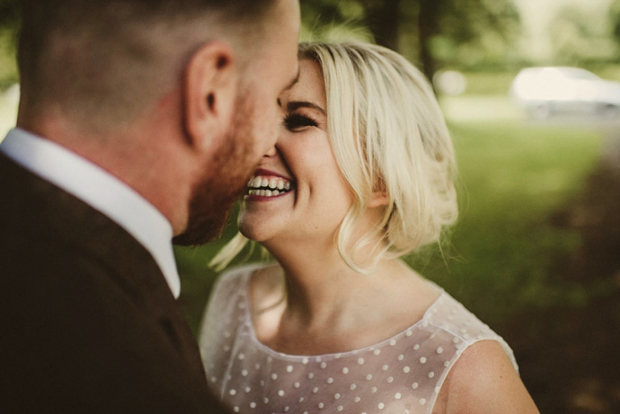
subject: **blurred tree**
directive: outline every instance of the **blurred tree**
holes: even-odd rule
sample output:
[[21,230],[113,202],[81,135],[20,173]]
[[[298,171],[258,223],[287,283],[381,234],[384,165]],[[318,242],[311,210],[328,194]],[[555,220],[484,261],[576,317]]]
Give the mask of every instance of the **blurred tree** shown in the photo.
[[347,39],[372,40],[373,36],[370,33],[364,21],[365,10],[360,2],[356,0],[302,0],[301,5],[302,27],[302,40],[328,40],[335,41]]
[[492,54],[500,61],[519,32],[519,16],[511,0],[350,0],[346,1],[330,0],[304,0],[302,4],[302,16],[306,22],[311,18],[314,25],[343,23],[353,18],[368,29],[377,43],[398,51],[411,58],[418,59],[429,79],[439,67],[446,65],[475,64]]
[[[436,30],[426,41],[431,43],[426,46],[440,63],[456,65],[474,65],[491,61],[505,63],[514,43],[520,34],[520,18],[512,0],[438,0],[440,4],[433,13],[438,24]],[[433,0],[420,0],[424,2],[433,2]],[[444,44],[443,50],[438,46]]]
[[[614,32],[620,31],[620,20],[614,22],[613,6],[610,15],[611,24],[601,20],[596,10],[592,10],[584,6],[580,7],[574,5],[561,8],[551,23],[549,28],[555,56],[550,56],[556,63],[571,65],[581,65],[589,61],[607,61],[614,57],[617,48],[614,44]],[[620,18],[620,2],[616,2],[616,19]],[[617,41],[620,42],[620,32],[617,36]]]
[[17,27],[19,20],[20,4],[19,0],[0,0],[0,28],[8,27],[13,28]]
[[[616,44],[619,50],[620,48],[620,0],[612,0],[610,4],[609,13],[610,22],[611,22],[612,37]],[[617,56],[619,55],[616,53],[616,61],[620,60]]]
[[0,0],[0,93],[6,88],[18,82],[17,66],[15,61],[16,43],[16,36],[19,25],[20,5],[18,0]]
[[[435,71],[443,66],[475,65],[490,59],[502,62],[519,30],[519,16],[511,0],[301,0],[302,17],[304,25],[303,38],[329,38],[339,40],[346,37],[343,32],[351,36],[364,39],[373,38],[377,43],[398,51],[408,57],[419,61],[429,79]],[[16,28],[19,15],[19,0],[0,0],[0,26]]]
[[399,50],[400,24],[405,22],[401,22],[401,0],[361,0],[361,3],[364,8],[366,18],[365,19],[369,29],[372,33],[377,43],[394,50]]

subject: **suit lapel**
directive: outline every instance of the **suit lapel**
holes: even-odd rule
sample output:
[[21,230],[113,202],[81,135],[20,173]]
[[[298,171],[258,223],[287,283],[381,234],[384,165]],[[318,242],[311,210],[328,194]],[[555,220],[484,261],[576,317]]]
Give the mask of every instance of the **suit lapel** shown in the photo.
[[[198,374],[205,377],[197,345],[178,303],[172,294],[162,273],[150,253],[126,231],[106,216],[65,191],[26,170],[0,153],[0,191],[7,202],[1,205],[16,212],[31,208],[33,220],[40,222],[76,248],[84,250],[85,254],[96,256],[104,266],[109,268],[108,275],[124,294],[146,317],[157,322],[173,346],[188,363],[189,367]],[[12,214],[10,210],[1,214]]]

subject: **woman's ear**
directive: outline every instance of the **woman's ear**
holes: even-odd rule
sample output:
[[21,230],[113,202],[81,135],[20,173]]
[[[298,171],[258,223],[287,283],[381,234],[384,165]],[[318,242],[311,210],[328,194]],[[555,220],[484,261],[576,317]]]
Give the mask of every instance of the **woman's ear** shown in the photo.
[[385,182],[382,177],[378,177],[376,182],[373,186],[373,191],[368,206],[371,208],[377,207],[384,206],[388,205],[389,199]]
[[204,43],[191,57],[187,65],[184,78],[184,91],[183,106],[185,127],[190,145],[198,150],[207,151],[213,147],[214,142],[225,136],[230,128],[237,96],[238,68],[233,49],[227,43],[218,41]]
[[389,201],[389,198],[386,191],[373,191],[373,193],[371,199],[368,204],[368,207],[373,208],[387,205]]

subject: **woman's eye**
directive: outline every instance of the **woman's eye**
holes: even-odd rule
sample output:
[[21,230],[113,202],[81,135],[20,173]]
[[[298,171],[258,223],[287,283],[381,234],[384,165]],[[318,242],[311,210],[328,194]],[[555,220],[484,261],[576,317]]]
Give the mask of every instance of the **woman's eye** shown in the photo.
[[311,118],[304,115],[298,114],[290,114],[285,117],[284,122],[285,126],[288,130],[293,131],[306,127],[314,127],[319,126],[317,122]]

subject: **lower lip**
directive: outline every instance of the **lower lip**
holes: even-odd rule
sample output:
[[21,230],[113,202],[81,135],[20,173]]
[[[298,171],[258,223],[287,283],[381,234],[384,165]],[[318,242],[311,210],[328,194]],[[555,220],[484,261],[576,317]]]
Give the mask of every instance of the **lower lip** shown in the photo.
[[293,190],[290,190],[286,192],[275,196],[269,196],[249,195],[246,194],[244,197],[244,201],[257,202],[261,202],[275,200],[283,197],[293,192]]

